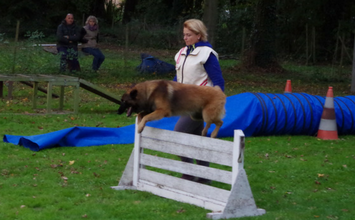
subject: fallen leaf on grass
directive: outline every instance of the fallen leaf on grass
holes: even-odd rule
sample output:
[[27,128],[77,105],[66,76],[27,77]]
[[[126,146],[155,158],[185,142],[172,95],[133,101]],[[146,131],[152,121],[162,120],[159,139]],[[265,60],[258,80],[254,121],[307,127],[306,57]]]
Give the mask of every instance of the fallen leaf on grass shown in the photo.
[[73,165],[75,163],[74,159],[73,161],[69,161],[69,165]]
[[85,215],[82,215],[82,218],[87,218],[87,214],[83,214]]
[[25,208],[26,206],[25,205],[21,205],[20,208]]
[[60,165],[54,164],[49,165],[52,167],[50,168],[56,168],[60,166],[61,164]]
[[176,211],[178,213],[182,213],[186,212],[186,210],[182,208]]
[[320,185],[322,184],[318,181],[315,181],[316,184]]
[[323,177],[325,175],[323,174],[318,174],[318,177]]

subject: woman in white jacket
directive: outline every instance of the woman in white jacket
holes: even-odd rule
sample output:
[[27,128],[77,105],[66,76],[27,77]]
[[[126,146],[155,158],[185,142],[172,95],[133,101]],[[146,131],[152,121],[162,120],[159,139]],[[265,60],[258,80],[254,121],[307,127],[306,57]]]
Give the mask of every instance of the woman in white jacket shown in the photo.
[[[193,84],[201,86],[214,86],[218,85],[224,92],[224,81],[218,60],[218,56],[217,52],[213,50],[211,45],[207,39],[207,29],[203,22],[197,19],[190,19],[184,22],[183,31],[184,39],[186,46],[180,50],[175,56],[176,66],[176,76],[173,80],[185,84]],[[177,131],[192,134],[201,135],[204,125],[203,121],[193,121],[190,116],[182,116],[176,124],[174,130]],[[202,183],[210,183],[210,180],[202,178],[195,178],[194,176],[183,174],[182,179],[193,180]],[[183,162],[193,163],[193,158],[180,157]],[[209,166],[209,162],[196,160],[197,164],[205,166]]]

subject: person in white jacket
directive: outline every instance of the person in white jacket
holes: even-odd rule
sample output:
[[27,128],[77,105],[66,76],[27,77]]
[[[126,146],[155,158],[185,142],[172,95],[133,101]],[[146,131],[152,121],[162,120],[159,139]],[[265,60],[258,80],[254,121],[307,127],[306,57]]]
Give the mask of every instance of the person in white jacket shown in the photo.
[[[184,39],[186,46],[180,50],[175,56],[176,66],[176,74],[174,81],[186,84],[193,84],[201,86],[214,86],[218,85],[224,92],[224,81],[218,59],[218,55],[216,51],[215,52],[207,39],[207,29],[203,22],[197,19],[190,19],[184,22],[183,31]],[[181,116],[175,126],[174,130],[181,132],[198,135],[201,135],[205,122],[192,120],[190,116]],[[183,173],[182,178],[208,184],[212,181],[202,178],[198,178]],[[196,160],[197,165],[209,166],[209,162]],[[181,160],[189,163],[193,163],[194,159],[191,158],[181,157]]]

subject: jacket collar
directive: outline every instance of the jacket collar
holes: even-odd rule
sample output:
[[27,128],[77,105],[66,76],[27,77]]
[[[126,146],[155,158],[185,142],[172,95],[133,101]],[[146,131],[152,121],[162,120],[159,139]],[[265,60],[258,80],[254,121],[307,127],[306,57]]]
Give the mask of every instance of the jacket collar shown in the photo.
[[186,52],[187,55],[194,51],[197,47],[201,47],[206,46],[212,48],[212,45],[207,41],[205,42],[201,41],[199,42],[198,42],[192,45],[186,46],[187,47]]

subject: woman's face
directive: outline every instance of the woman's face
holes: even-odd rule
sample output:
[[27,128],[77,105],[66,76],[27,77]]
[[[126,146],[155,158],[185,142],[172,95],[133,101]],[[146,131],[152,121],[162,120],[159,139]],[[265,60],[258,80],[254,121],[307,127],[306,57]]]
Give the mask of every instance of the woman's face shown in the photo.
[[184,27],[183,32],[184,40],[186,45],[189,46],[194,44],[200,41],[201,36],[200,34],[196,34],[187,28]]
[[94,26],[95,25],[95,21],[91,19],[91,20],[88,21],[88,22],[90,26]]

